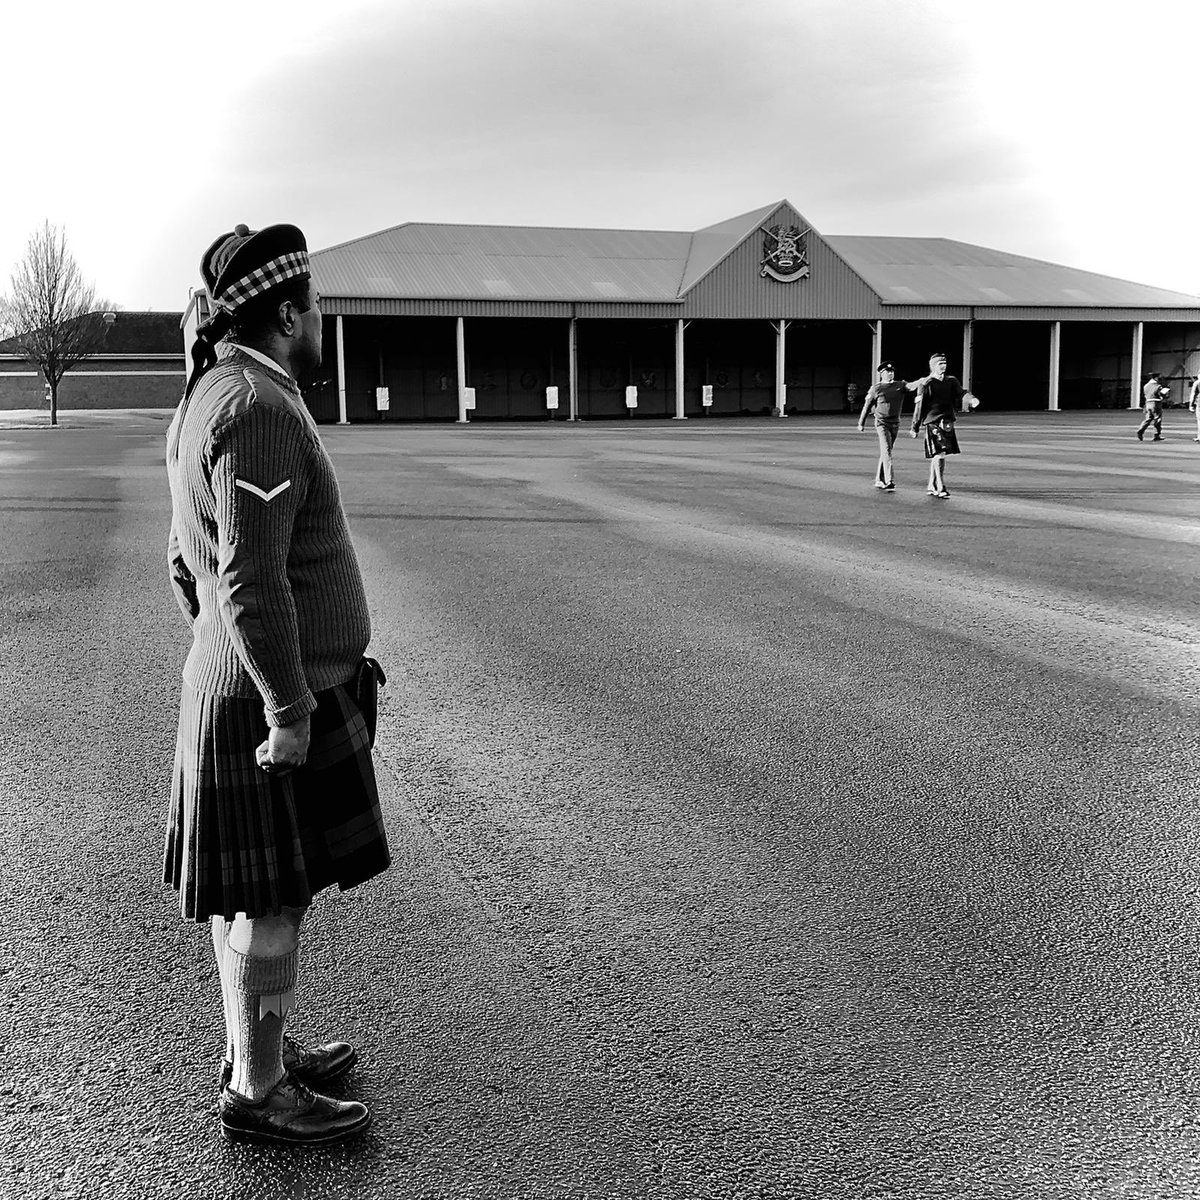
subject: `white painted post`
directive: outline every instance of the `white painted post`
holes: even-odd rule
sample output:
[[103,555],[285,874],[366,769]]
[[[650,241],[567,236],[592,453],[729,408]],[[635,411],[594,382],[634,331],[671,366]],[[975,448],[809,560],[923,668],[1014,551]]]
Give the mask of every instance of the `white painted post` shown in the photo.
[[578,421],[578,379],[576,318],[572,317],[569,322],[568,338],[569,412],[568,421]]
[[686,420],[685,407],[684,384],[684,336],[685,326],[684,319],[677,319],[675,345],[675,414],[673,420]]
[[776,324],[777,338],[775,396],[775,416],[782,418],[786,416],[786,353],[785,338],[788,322],[782,319]]
[[456,320],[456,356],[458,387],[458,414],[457,423],[468,423],[468,418],[466,404],[466,368],[464,318],[460,316]]
[[872,337],[872,360],[867,377],[872,382],[876,381],[878,364],[883,360],[882,337],[882,318],[873,322]]
[[338,424],[348,424],[344,332],[343,316],[339,314],[336,318],[337,365],[337,376],[339,413]]
[[971,387],[973,367],[972,359],[973,343],[973,319],[968,319],[963,325],[962,358],[962,375],[961,382],[964,388],[970,391]]
[[1061,321],[1053,321],[1050,327],[1050,351],[1048,411],[1059,411],[1061,344]]
[[1135,322],[1133,330],[1130,409],[1140,408],[1142,399],[1141,384],[1143,357],[1144,329],[1143,322]]

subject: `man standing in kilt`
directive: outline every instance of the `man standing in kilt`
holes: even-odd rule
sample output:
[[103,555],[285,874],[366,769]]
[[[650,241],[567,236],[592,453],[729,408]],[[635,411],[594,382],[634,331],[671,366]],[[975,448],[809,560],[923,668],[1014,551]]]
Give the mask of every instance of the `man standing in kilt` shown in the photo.
[[911,435],[914,439],[924,427],[924,452],[931,465],[926,494],[939,498],[949,498],[950,494],[945,485],[945,456],[960,453],[955,427],[956,411],[962,401],[962,411],[968,412],[978,407],[979,402],[956,377],[947,375],[947,357],[940,350],[929,358],[930,373],[920,381],[912,420]]
[[289,224],[252,231],[243,225],[215,240],[200,264],[212,314],[198,330],[186,391],[167,434],[167,465],[173,508],[168,557],[172,586],[193,636],[183,673],[181,708],[165,848],[164,878],[179,892],[184,919],[210,922],[224,1000],[226,1043],[219,1102],[222,1132],[228,1140],[325,1146],[359,1133],[371,1123],[365,1105],[328,1098],[316,1089],[350,1069],[357,1053],[343,1041],[308,1048],[284,1035],[284,1021],[294,1002],[299,934],[305,912],[318,890],[336,883],[344,890],[379,873],[390,865],[364,718],[351,691],[371,634],[365,591],[329,457],[300,395],[295,377],[320,363],[322,322],[302,232]]

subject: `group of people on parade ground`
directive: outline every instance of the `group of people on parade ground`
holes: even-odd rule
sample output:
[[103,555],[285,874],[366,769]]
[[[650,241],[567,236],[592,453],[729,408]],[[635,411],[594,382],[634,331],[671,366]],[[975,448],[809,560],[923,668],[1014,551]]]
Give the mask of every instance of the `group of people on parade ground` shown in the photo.
[[[183,676],[164,850],[163,880],[178,892],[182,917],[209,926],[224,1012],[224,1056],[216,1064],[220,1129],[229,1141],[295,1146],[328,1146],[358,1135],[372,1123],[366,1105],[327,1093],[357,1063],[357,1050],[343,1040],[307,1045],[284,1033],[296,997],[301,926],[316,893],[335,884],[344,890],[386,871],[391,862],[372,762],[376,689],[384,673],[365,653],[372,634],[369,607],[333,466],[295,380],[321,364],[322,320],[303,233],[290,224],[253,231],[241,225],[212,242],[199,267],[212,312],[197,331],[186,389],[167,433],[166,466],[173,509],[166,557],[170,583],[192,637]],[[948,370],[945,353],[932,354],[927,375],[913,382],[897,379],[893,362],[881,362],[858,419],[860,432],[873,411],[880,451],[875,487],[895,490],[892,456],[906,394],[915,393],[910,436],[923,435],[930,496],[946,499],[945,459],[959,452],[954,420],[980,403]],[[1162,389],[1157,382],[1139,438],[1152,423],[1160,439]],[[1189,406],[1200,409],[1200,382]]]
[[[897,380],[894,363],[884,360],[877,367],[878,381],[868,390],[858,421],[858,431],[864,432],[868,415],[874,414],[874,424],[879,443],[879,456],[874,485],[885,492],[894,492],[893,448],[899,433],[904,398],[910,392],[916,392],[910,434],[914,439],[924,429],[924,453],[930,464],[927,494],[940,499],[950,498],[945,485],[945,460],[948,455],[960,452],[955,426],[956,413],[976,410],[980,402],[956,377],[947,375],[947,356],[939,350],[929,358],[929,374],[916,381]],[[1143,387],[1144,419],[1135,434],[1140,442],[1149,428],[1154,428],[1153,441],[1162,441],[1162,410],[1169,397],[1170,387],[1162,382],[1162,374],[1152,372]],[[1196,415],[1197,431],[1193,441],[1200,442],[1200,377],[1192,385],[1187,409]]]
[[916,392],[910,434],[914,439],[924,430],[924,454],[929,463],[927,494],[940,499],[950,498],[945,482],[945,463],[948,455],[960,453],[955,427],[956,413],[973,411],[980,402],[956,377],[947,374],[947,356],[938,350],[929,358],[929,373],[918,381],[897,380],[894,363],[885,360],[877,367],[878,381],[868,390],[858,422],[859,432],[864,431],[867,418],[872,412],[880,449],[875,486],[888,493],[895,490],[892,453],[899,431],[904,398],[908,392]]

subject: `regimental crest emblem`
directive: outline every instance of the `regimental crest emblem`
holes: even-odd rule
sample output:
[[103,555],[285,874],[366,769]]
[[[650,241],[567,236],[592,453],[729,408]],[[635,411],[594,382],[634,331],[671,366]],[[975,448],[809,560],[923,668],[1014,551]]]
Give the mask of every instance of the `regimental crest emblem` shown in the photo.
[[809,276],[810,272],[806,242],[808,230],[801,231],[798,226],[777,224],[769,227],[763,227],[764,245],[760,274],[764,277],[768,276],[780,282],[789,282]]

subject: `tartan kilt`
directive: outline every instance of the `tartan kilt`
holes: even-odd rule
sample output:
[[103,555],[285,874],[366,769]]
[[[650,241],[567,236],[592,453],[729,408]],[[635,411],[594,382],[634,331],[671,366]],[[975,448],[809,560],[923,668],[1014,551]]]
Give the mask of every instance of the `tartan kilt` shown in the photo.
[[365,723],[347,688],[341,685],[316,694],[317,707],[310,717],[311,741],[304,766],[283,776],[267,774],[256,764],[255,749],[269,736],[261,700],[198,693],[184,682],[164,851],[164,881],[179,892],[182,916],[202,922],[217,914],[231,920],[241,911],[251,918],[275,914],[283,907],[306,907],[320,889],[336,883],[343,890],[385,871],[390,862]]
[[940,454],[959,454],[960,450],[954,423],[948,420],[940,419],[931,422],[925,426],[924,447],[924,455],[928,460]]

